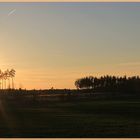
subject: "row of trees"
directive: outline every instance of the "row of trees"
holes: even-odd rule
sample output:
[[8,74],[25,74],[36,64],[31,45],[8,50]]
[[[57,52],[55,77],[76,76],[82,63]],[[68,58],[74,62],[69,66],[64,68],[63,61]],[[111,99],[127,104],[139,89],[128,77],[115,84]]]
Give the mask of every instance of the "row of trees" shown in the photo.
[[[10,89],[10,88],[14,89],[14,82],[15,72],[17,72],[13,69],[10,70],[8,69],[4,71],[0,70],[0,89]],[[8,80],[8,84],[7,86],[7,82]]]
[[136,92],[140,91],[140,78],[139,76],[125,77],[127,76],[120,77],[112,76],[106,75],[108,76],[102,76],[98,78],[96,77],[90,76],[78,79],[75,82],[75,86],[79,89],[94,89],[96,91],[134,91]]

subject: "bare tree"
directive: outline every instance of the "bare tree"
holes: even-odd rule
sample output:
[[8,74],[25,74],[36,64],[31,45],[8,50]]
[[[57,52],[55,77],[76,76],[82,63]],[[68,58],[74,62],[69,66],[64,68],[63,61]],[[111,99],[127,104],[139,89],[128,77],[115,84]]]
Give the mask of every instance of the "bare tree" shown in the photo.
[[[10,70],[8,69],[3,72],[0,68],[0,89],[5,89],[9,88],[10,90],[10,88],[14,89],[14,82],[15,72],[17,72],[13,69]],[[12,86],[11,86],[10,82],[11,84],[10,79],[11,78],[12,82]],[[8,87],[7,85],[6,81],[7,82],[8,79]]]
[[12,80],[12,89],[14,89],[14,79],[13,79],[15,76],[15,72],[17,72],[13,69],[12,68],[9,72],[9,75]]
[[6,82],[7,78],[9,81],[8,72],[10,70],[6,70],[6,72],[5,70],[3,74],[4,84],[4,89],[8,88],[7,87],[7,82],[6,84],[7,80]]
[[2,71],[0,69],[0,89],[2,89]]

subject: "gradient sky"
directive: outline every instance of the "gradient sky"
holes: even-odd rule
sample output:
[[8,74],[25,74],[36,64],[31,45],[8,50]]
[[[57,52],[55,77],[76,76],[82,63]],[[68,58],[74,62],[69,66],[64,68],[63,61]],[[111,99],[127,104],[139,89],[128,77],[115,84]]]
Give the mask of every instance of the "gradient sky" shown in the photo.
[[0,0],[0,2],[140,2],[140,0]]
[[14,68],[16,72],[15,82],[16,88],[41,89],[54,87],[55,88],[75,88],[74,81],[78,78],[91,75],[96,76],[104,75],[108,74],[113,75],[140,75],[140,3],[0,3],[0,67],[2,70]]

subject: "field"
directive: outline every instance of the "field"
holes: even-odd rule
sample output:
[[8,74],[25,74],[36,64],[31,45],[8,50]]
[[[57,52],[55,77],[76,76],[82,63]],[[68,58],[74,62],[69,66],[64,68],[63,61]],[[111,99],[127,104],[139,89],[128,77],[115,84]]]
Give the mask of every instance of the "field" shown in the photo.
[[68,138],[85,137],[89,138],[98,137],[102,138],[107,137],[121,138],[122,137],[140,137],[140,95],[128,95],[124,94],[123,96],[120,94],[110,94],[104,95],[107,93],[101,94],[96,94],[80,96],[69,95],[61,96],[57,95],[43,96],[39,95],[39,94],[35,96],[31,94],[26,95],[10,94],[0,96],[0,137],[35,137],[39,138],[43,137],[45,138],[49,137],[58,138]]

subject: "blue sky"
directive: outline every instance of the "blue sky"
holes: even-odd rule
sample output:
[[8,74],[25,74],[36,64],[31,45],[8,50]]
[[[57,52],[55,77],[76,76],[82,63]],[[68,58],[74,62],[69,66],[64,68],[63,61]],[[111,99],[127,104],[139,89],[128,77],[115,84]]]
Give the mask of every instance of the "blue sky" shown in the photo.
[[94,75],[96,76],[109,74],[114,75],[140,75],[140,58],[139,54],[140,50],[140,3],[0,3],[0,26],[1,30],[0,35],[1,49],[0,54],[1,60],[0,58],[1,69],[3,70],[7,68],[15,68],[17,72],[15,79],[17,88],[21,86],[28,89],[37,88],[74,88],[74,80],[83,76]]

